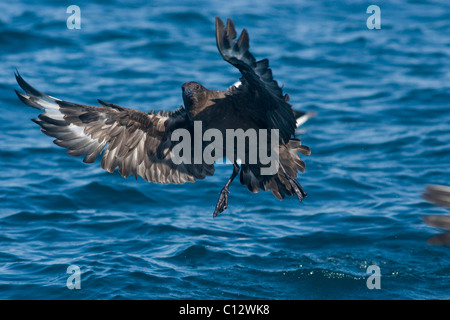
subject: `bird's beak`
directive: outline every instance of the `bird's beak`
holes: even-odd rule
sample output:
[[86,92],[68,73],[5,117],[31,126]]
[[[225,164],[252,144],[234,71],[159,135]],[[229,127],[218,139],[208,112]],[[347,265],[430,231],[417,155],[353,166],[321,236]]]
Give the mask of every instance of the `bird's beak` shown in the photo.
[[184,96],[188,98],[192,97],[193,93],[190,89],[186,88],[182,88],[183,93],[183,97]]

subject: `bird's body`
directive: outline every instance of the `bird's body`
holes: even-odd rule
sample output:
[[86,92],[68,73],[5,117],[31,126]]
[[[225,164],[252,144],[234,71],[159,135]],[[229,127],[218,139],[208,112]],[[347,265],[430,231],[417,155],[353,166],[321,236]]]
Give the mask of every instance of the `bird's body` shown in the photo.
[[[173,138],[180,128],[191,136],[198,137],[196,130],[201,127],[201,136],[210,131],[225,137],[231,132],[255,132],[258,149],[264,148],[276,155],[276,170],[266,174],[262,173],[271,165],[260,158],[251,159],[253,149],[248,144],[240,154],[236,144],[231,155],[225,143],[220,153],[215,150],[214,161],[226,154],[233,164],[233,173],[221,193],[214,216],[226,209],[228,204],[228,187],[240,171],[240,181],[252,192],[271,190],[277,198],[282,199],[287,195],[296,194],[301,201],[306,194],[296,179],[298,171],[304,172],[305,166],[298,153],[309,155],[311,151],[295,137],[296,121],[305,121],[305,114],[294,111],[289,103],[289,95],[283,95],[282,90],[272,76],[267,59],[256,61],[249,51],[248,35],[245,28],[237,41],[233,22],[228,20],[226,27],[218,17],[216,23],[216,38],[219,51],[224,59],[238,69],[242,75],[238,82],[224,91],[209,90],[197,82],[187,82],[181,87],[184,106],[174,111],[164,111],[147,113],[100,101],[101,107],[89,106],[63,101],[44,94],[33,88],[17,73],[16,78],[25,94],[16,91],[19,97],[25,104],[45,111],[35,121],[44,133],[55,138],[56,144],[67,149],[71,156],[84,156],[84,162],[91,163],[103,152],[101,163],[103,169],[112,172],[118,167],[119,173],[124,176],[134,175],[156,183],[177,183],[192,182],[214,174],[214,164],[194,157],[196,151],[189,154],[183,151],[184,162],[176,161],[173,151],[183,143]],[[204,152],[208,145],[205,141],[200,141],[200,151]],[[198,141],[193,141],[191,145],[198,151]],[[271,143],[273,137],[277,143],[276,151]],[[243,160],[239,168],[237,158]],[[267,140],[261,140],[265,133]]]

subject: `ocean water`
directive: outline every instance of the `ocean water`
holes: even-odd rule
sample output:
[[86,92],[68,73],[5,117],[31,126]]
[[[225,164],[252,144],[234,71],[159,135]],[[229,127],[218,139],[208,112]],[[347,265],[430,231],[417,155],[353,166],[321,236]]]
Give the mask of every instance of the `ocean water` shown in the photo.
[[[367,29],[369,1],[226,1],[99,1],[75,3],[81,8],[81,29],[67,29],[67,1],[1,1],[0,15],[0,299],[450,299],[450,247],[429,244],[427,240],[443,231],[424,225],[422,216],[450,214],[448,210],[430,205],[420,196],[428,183],[450,185],[450,4],[446,1],[376,1],[381,10],[381,29]],[[239,78],[238,71],[221,59],[215,44],[214,17],[233,18],[239,33],[244,27],[249,31],[251,51],[257,59],[269,58],[274,76],[290,96],[295,109],[318,112],[296,134],[313,152],[305,161],[308,168],[298,179],[309,194],[301,204],[293,197],[280,201],[267,192],[252,194],[236,180],[231,186],[228,209],[216,218],[211,217],[220,191],[232,171],[232,165],[217,165],[215,176],[189,185],[159,185],[102,171],[98,162],[88,166],[79,158],[70,157],[31,121],[39,112],[22,104],[14,94],[16,68],[31,85],[46,93],[64,100],[97,105],[96,98],[144,111],[176,109],[182,102],[180,85],[189,80],[200,81],[208,88],[224,90]],[[80,267],[80,289],[69,289],[67,268],[73,265]],[[380,269],[375,279],[368,268],[375,265]],[[367,283],[379,283],[379,288],[370,289]]]

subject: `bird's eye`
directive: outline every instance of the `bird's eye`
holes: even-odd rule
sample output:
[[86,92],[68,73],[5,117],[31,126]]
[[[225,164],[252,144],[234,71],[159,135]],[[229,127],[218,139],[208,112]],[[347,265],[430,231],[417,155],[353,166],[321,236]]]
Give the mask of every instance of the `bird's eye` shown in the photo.
[[197,84],[195,88],[198,89],[200,89],[200,85]]

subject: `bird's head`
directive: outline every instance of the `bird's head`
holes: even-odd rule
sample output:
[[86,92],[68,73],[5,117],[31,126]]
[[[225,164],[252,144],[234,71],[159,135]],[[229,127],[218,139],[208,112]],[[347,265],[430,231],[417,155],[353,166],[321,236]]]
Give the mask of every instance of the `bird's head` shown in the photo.
[[182,92],[184,104],[186,109],[190,114],[194,115],[201,111],[208,99],[208,91],[205,87],[200,84],[196,82],[190,81],[192,82],[187,82],[182,85]]

